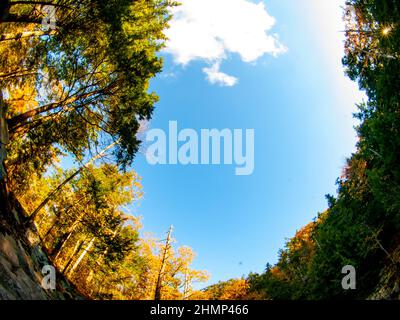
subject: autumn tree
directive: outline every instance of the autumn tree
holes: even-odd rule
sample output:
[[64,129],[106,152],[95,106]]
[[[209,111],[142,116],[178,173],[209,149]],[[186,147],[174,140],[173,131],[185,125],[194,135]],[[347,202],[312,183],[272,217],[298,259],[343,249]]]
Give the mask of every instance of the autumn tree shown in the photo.
[[207,298],[207,300],[249,300],[255,298],[249,295],[249,284],[247,280],[243,278],[239,279],[231,279],[227,281],[222,281],[216,284],[210,286],[204,289],[203,291]]
[[207,280],[209,276],[207,272],[193,269],[191,265],[195,256],[194,251],[190,248],[185,246],[177,248],[172,244],[176,241],[171,237],[170,246],[166,248],[166,241],[155,239],[151,237],[146,237],[141,240],[140,248],[142,257],[144,261],[143,270],[135,280],[136,292],[135,299],[154,300],[157,286],[160,285],[160,300],[172,300],[189,299],[199,293],[193,289],[193,284],[199,282],[203,282]]
[[[398,256],[400,224],[400,203],[399,199],[400,185],[399,155],[400,103],[400,31],[398,22],[400,21],[400,6],[397,0],[348,0],[344,15],[346,27],[345,55],[343,62],[349,77],[359,83],[360,89],[366,92],[368,100],[358,105],[359,111],[355,116],[360,121],[357,130],[359,139],[356,152],[348,159],[343,174],[337,181],[338,192],[336,196],[327,196],[329,209],[319,219],[313,227],[305,233],[306,238],[297,234],[281,252],[279,262],[274,266],[268,265],[266,272],[260,275],[250,275],[250,291],[265,292],[268,298],[277,299],[364,299],[372,297],[378,291],[386,291],[386,298],[398,298],[397,290],[400,280],[398,276],[399,266]],[[343,290],[341,283],[343,276],[341,269],[347,265],[352,265],[357,271],[357,290]]]
[[138,148],[139,142],[136,135],[140,121],[150,119],[157,98],[154,93],[148,92],[149,80],[161,71],[162,62],[156,53],[162,48],[165,38],[162,31],[167,27],[169,16],[168,8],[174,4],[169,1],[158,0],[150,1],[96,1],[90,0],[80,1],[78,6],[74,1],[53,1],[45,2],[56,7],[56,28],[50,32],[43,30],[42,21],[45,17],[43,2],[27,1],[7,1],[2,10],[0,28],[0,53],[7,59],[2,59],[0,67],[0,84],[7,107],[5,117],[10,135],[9,154],[7,164],[13,189],[17,191],[24,188],[24,181],[28,176],[45,172],[54,159],[64,153],[71,155],[79,161],[112,141],[118,141],[113,150],[116,162],[123,168],[130,164]]

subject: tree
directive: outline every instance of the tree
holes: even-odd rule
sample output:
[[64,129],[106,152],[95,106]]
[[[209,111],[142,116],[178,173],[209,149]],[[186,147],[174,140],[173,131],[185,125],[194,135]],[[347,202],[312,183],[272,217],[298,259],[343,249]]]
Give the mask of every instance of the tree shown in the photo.
[[[195,254],[189,247],[174,249],[169,241],[164,245],[139,238],[139,218],[131,216],[126,208],[142,197],[140,179],[130,166],[140,145],[139,126],[151,118],[158,97],[149,90],[149,80],[162,70],[162,60],[158,55],[166,39],[162,31],[169,26],[170,8],[178,4],[168,0],[82,0],[78,1],[66,0],[5,0],[0,3],[0,54],[2,58],[0,62],[0,166],[1,180],[7,175],[7,187],[18,199],[28,214],[27,223],[21,224],[21,229],[35,225],[42,245],[57,269],[73,283],[84,296],[97,299],[153,299],[155,291],[160,299],[188,298],[197,292],[192,288],[192,282],[205,281],[207,273],[190,268]],[[42,23],[48,19],[49,8],[55,9],[55,24],[49,29]],[[66,169],[61,169],[65,160],[69,163]]]
[[[396,288],[400,282],[398,275],[399,265],[397,255],[399,244],[400,218],[399,214],[400,204],[399,198],[400,190],[399,150],[400,146],[399,132],[400,126],[399,108],[400,102],[400,58],[400,30],[398,26],[400,19],[400,6],[397,0],[350,0],[347,4],[344,16],[346,24],[345,56],[343,62],[349,77],[359,83],[359,87],[367,93],[368,101],[359,105],[359,112],[355,115],[360,121],[357,131],[359,138],[356,151],[348,160],[342,176],[337,182],[338,190],[337,196],[327,196],[329,207],[327,211],[319,217],[315,224],[299,233],[289,241],[285,249],[281,251],[279,262],[274,266],[269,266],[264,274],[249,276],[250,291],[263,292],[271,299],[364,299],[370,297],[383,286],[385,292],[389,292],[386,298],[398,297]],[[341,283],[343,276],[341,269],[347,265],[351,265],[357,269],[357,290],[343,290]]]
[[[113,150],[117,163],[123,168],[130,164],[138,148],[139,142],[136,136],[140,121],[150,119],[157,98],[154,93],[148,93],[149,79],[161,70],[162,60],[155,54],[162,48],[165,38],[163,31],[167,26],[170,8],[175,3],[162,0],[115,1],[85,0],[76,5],[73,1],[45,1],[57,8],[57,28],[51,33],[39,34],[43,17],[43,1],[8,1],[3,10],[0,28],[4,38],[13,39],[0,42],[0,52],[7,57],[0,66],[2,74],[0,86],[6,95],[7,112],[5,116],[11,139],[7,164],[16,191],[23,187],[23,182],[29,175],[43,173],[58,155],[66,152],[80,161],[99,146],[109,145],[110,141],[118,141]],[[28,99],[20,99],[21,89],[31,93]],[[18,37],[23,32],[27,35]]]
[[[162,241],[149,237],[142,238],[140,244],[141,256],[144,262],[142,271],[137,276],[134,281],[136,294],[132,299],[140,299],[151,300],[155,299],[156,290],[160,300],[171,300],[190,299],[200,293],[192,288],[193,283],[206,281],[209,277],[207,272],[196,270],[191,267],[195,255],[192,249],[186,246],[175,249],[173,246],[174,240],[171,236],[169,241]],[[161,275],[162,281],[159,281]]]
[[[135,218],[126,214],[122,209],[141,198],[141,187],[139,177],[133,172],[120,173],[116,166],[105,164],[99,167],[88,165],[82,174],[73,178],[63,187],[63,191],[55,193],[47,202],[37,217],[37,224],[39,228],[39,234],[55,266],[79,287],[81,292],[93,297],[103,297],[102,295],[115,290],[115,283],[108,282],[108,276],[113,274],[124,262],[127,257],[138,256],[138,232],[139,226]],[[51,190],[67,177],[71,176],[71,170],[64,171],[59,170],[51,176],[38,180],[36,192],[46,198],[49,190]],[[32,200],[31,193],[22,198],[25,205],[29,205]],[[44,201],[38,197],[33,199],[32,207]],[[89,276],[94,271],[99,272],[101,276]]]
[[223,282],[219,282],[204,289],[203,294],[199,296],[202,301],[204,299],[209,300],[252,300],[263,299],[260,295],[250,293],[250,284],[247,279],[242,278],[240,279],[231,279],[227,281]]

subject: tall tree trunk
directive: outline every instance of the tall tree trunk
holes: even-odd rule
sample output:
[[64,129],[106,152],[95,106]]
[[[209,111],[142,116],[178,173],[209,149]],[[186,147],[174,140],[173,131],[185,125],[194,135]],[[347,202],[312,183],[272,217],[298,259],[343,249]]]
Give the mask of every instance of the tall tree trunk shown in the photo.
[[173,226],[171,225],[169,230],[168,233],[165,246],[163,251],[163,255],[160,268],[157,279],[154,298],[156,300],[161,300],[161,292],[163,284],[162,285],[163,280],[165,265],[168,258],[168,255],[170,247],[171,237]]
[[68,261],[61,272],[64,275],[71,264],[72,263],[75,256],[75,255],[79,253],[85,242],[86,238],[83,240],[78,242],[75,247]]
[[95,239],[95,237],[93,237],[90,242],[89,244],[84,250],[71,269],[66,272],[69,273],[72,275],[74,271],[78,266],[86,255],[90,250],[94,243]]
[[90,92],[83,93],[81,94],[77,94],[70,97],[67,97],[59,101],[47,104],[25,112],[21,114],[17,115],[7,121],[11,132],[13,133],[17,131],[18,129],[26,124],[28,120],[32,119],[34,117],[53,110],[61,107],[65,108],[79,100],[83,100],[99,94],[103,94],[105,91],[105,89],[100,89]]
[[54,260],[58,260],[57,259],[61,253],[65,245],[72,235],[73,234],[73,230],[68,232],[63,236],[63,238],[58,245],[57,243],[56,249],[52,250],[51,254],[54,258]]
[[62,251],[66,243],[70,238],[78,225],[85,214],[85,212],[83,211],[73,224],[68,230],[68,231],[55,250],[53,250],[52,255],[53,255],[55,260],[56,260]]
[[184,281],[183,296],[183,300],[188,300],[189,296],[190,280],[188,275],[188,271],[186,267]]
[[48,36],[56,34],[57,33],[53,30],[45,32],[46,31],[24,31],[13,34],[8,33],[0,35],[0,42],[7,41],[19,40],[24,38],[39,37],[47,35]]
[[7,152],[6,147],[9,142],[9,137],[8,126],[6,120],[6,105],[3,99],[2,93],[0,88],[0,180],[1,180],[5,179],[6,175],[6,171],[4,165],[4,160],[5,162],[7,156]]

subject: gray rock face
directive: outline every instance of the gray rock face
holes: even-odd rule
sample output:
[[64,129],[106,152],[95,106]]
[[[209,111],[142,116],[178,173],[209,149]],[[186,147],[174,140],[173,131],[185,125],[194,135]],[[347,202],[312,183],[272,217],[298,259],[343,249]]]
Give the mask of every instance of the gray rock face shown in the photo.
[[42,274],[34,266],[31,259],[27,254],[19,241],[17,241],[9,235],[0,234],[0,299],[41,299],[39,300],[48,299],[48,294],[40,286]]
[[45,253],[38,248],[27,249],[25,244],[24,246],[21,240],[16,240],[13,236],[5,234],[0,234],[0,299],[3,300],[42,300],[55,299],[59,300],[74,299],[74,295],[72,291],[68,293],[68,284],[61,278],[59,286],[67,290],[62,293],[58,287],[54,290],[46,290],[42,288],[41,284],[43,277],[41,271],[43,266],[50,263]]
[[4,183],[0,180],[0,286],[0,300],[54,300],[83,299],[61,274],[55,274],[55,288],[51,289],[46,289],[42,287],[42,281],[49,273],[42,274],[43,267],[52,265],[49,258],[42,248],[34,226],[27,227],[22,222],[26,214],[15,198],[7,196],[4,187]]

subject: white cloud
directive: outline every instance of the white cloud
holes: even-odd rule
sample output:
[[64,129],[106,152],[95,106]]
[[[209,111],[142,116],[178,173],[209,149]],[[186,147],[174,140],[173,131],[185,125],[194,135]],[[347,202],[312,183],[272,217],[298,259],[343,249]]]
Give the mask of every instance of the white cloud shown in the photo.
[[203,70],[210,82],[228,85],[234,85],[238,80],[219,71],[220,62],[227,58],[229,53],[237,53],[244,62],[254,62],[265,54],[276,56],[286,51],[285,47],[280,43],[276,35],[269,33],[275,23],[275,19],[269,15],[263,3],[254,3],[247,0],[179,0],[182,5],[173,9],[173,18],[170,23],[170,28],[165,32],[169,39],[165,51],[173,55],[175,63],[185,65],[194,60],[204,60],[212,66]]
[[220,71],[220,63],[216,62],[209,68],[203,68],[203,72],[206,73],[208,81],[212,84],[217,84],[222,86],[226,86],[230,87],[235,85],[238,81],[238,79],[232,76],[230,76]]

